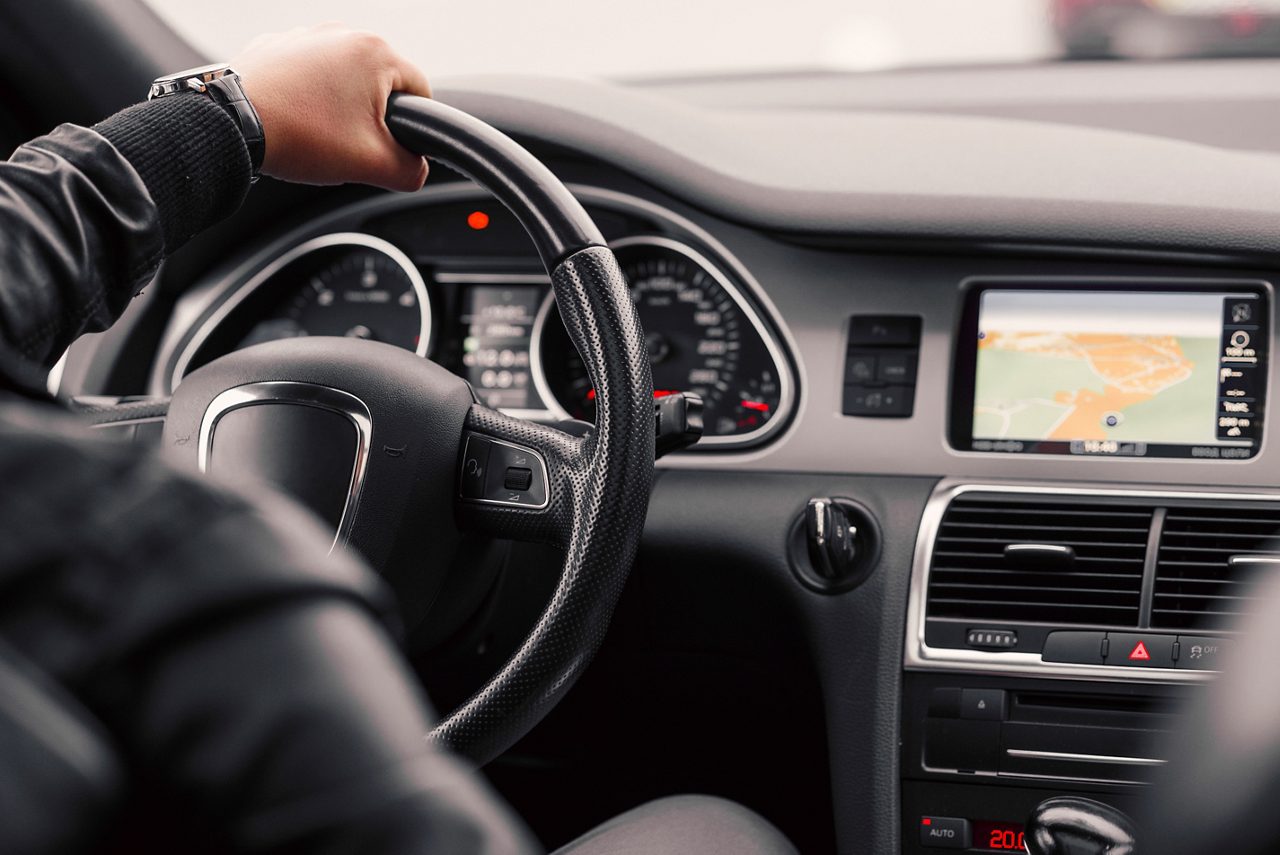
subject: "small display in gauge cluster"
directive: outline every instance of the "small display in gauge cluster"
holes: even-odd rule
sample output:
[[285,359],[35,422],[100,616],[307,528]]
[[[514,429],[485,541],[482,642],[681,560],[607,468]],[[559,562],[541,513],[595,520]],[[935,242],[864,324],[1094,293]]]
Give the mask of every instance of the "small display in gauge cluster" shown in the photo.
[[463,298],[460,320],[464,330],[462,361],[465,376],[485,406],[508,409],[529,409],[534,403],[530,366],[530,343],[543,289],[537,286],[474,285],[468,288]]

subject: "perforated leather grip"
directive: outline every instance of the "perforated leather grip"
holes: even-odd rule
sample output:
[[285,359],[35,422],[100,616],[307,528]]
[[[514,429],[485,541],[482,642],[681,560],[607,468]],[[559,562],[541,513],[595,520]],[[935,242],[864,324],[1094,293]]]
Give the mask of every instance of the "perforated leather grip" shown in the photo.
[[487,762],[529,731],[578,679],[600,645],[634,559],[646,515],[653,473],[652,378],[642,330],[627,286],[611,250],[596,247],[576,253],[553,270],[552,279],[561,314],[597,390],[597,428],[580,439],[475,405],[467,418],[468,428],[521,441],[542,451],[548,463],[551,503],[545,511],[497,506],[482,512],[502,517],[505,528],[527,538],[553,541],[565,546],[566,559],[560,581],[544,614],[516,654],[490,682],[443,722],[432,734],[432,738],[479,763]]

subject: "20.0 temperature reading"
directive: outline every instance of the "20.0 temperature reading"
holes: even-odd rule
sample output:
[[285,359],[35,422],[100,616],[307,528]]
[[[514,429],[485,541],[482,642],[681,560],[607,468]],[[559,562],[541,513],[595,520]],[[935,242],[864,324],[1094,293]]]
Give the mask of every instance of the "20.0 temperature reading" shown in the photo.
[[993,851],[1025,851],[1024,838],[1024,826],[1016,823],[984,821],[974,821],[974,848],[983,848]]
[[988,848],[995,850],[1024,850],[1024,834],[1020,832],[1015,832],[1009,829],[994,829],[989,833]]

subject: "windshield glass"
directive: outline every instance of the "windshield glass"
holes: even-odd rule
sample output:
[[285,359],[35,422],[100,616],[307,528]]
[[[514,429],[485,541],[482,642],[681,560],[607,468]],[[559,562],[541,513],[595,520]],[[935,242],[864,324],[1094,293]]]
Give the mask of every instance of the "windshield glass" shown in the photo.
[[155,9],[211,59],[226,59],[255,34],[333,19],[378,32],[432,76],[503,72],[620,78],[672,77],[741,72],[854,71],[916,66],[1039,61],[1066,58],[1160,58],[1280,54],[1280,0],[849,0],[647,0],[629,3],[569,0],[219,0],[215,15],[208,5],[184,0],[150,0]]

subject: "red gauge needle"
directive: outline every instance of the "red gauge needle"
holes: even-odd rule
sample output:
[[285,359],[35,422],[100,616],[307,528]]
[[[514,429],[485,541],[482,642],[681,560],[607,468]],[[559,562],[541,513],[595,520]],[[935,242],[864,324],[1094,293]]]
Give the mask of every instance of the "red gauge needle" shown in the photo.
[[770,406],[766,403],[757,401],[743,400],[741,402],[741,406],[747,409],[762,412],[767,412],[770,410]]

